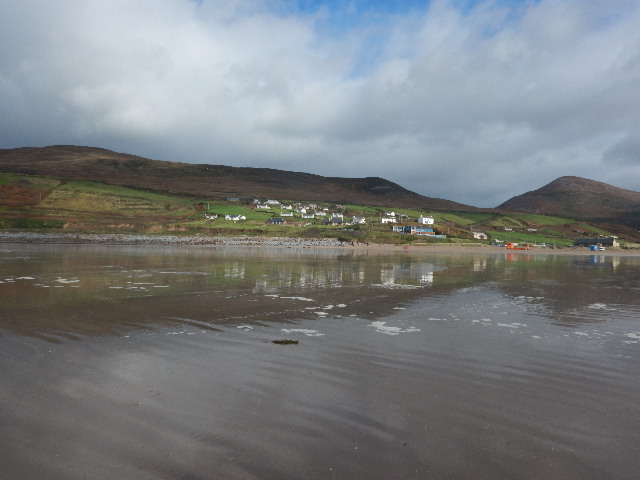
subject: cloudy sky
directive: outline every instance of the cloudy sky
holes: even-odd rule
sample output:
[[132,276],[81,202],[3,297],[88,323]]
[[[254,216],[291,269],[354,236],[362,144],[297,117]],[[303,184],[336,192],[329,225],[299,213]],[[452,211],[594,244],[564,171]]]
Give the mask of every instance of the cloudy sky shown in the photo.
[[640,191],[640,2],[635,0],[59,0],[0,0],[0,148],[70,144],[96,146],[162,160],[274,168],[343,177],[381,176],[423,194],[488,208],[564,175],[576,175]]

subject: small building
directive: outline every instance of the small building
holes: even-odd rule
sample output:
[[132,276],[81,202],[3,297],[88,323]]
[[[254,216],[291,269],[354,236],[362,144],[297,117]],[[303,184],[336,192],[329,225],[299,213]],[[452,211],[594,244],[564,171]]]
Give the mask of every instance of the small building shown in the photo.
[[364,217],[360,217],[354,216],[352,217],[352,221],[351,223],[355,225],[358,224],[366,224],[366,218]]
[[242,215],[225,215],[225,220],[234,221],[246,220],[246,217]]
[[271,206],[266,204],[257,204],[256,207],[256,209],[266,210],[270,210],[271,208]]
[[446,238],[446,235],[442,235],[436,234],[433,228],[420,225],[410,225],[406,226],[392,226],[392,231],[399,233],[416,235],[421,236],[428,236],[434,238]]
[[270,200],[270,199],[265,202],[265,203],[271,205],[280,205],[281,202],[277,200]]
[[268,218],[267,223],[270,224],[275,225],[286,224],[286,220],[284,218],[274,217],[269,219]]
[[434,219],[433,217],[421,216],[419,217],[418,217],[417,221],[419,224],[428,225],[433,225],[435,220]]
[[294,215],[292,211],[286,211],[282,212],[281,210],[280,215],[282,217],[293,217]]
[[504,231],[513,231],[513,228],[509,227],[504,227]]
[[315,214],[317,216],[325,216],[328,214],[323,210],[318,210],[320,211],[316,211]]
[[303,213],[301,216],[302,219],[313,219],[315,218],[315,214],[313,213]]
[[390,223],[396,223],[396,221],[397,221],[395,217],[391,217],[387,216],[388,217],[382,217],[381,219],[381,223],[385,224]]
[[240,200],[240,198],[238,197],[227,197],[226,201],[227,200],[229,202],[239,202]]
[[484,240],[488,239],[488,236],[483,232],[472,232],[473,238],[476,239],[480,239]]
[[619,243],[617,242],[617,238],[613,237],[603,237],[601,238],[579,238],[575,240],[574,244],[577,246],[593,246],[591,245],[606,247],[619,247]]
[[529,232],[536,232],[539,230],[536,228],[527,228],[526,231]]

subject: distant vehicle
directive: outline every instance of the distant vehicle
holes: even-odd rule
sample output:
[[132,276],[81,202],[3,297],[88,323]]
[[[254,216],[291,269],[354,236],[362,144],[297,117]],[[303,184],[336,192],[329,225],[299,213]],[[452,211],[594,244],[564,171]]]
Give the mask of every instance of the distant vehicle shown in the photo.
[[530,246],[528,244],[520,245],[517,243],[507,242],[506,244],[506,248],[510,250],[529,250]]

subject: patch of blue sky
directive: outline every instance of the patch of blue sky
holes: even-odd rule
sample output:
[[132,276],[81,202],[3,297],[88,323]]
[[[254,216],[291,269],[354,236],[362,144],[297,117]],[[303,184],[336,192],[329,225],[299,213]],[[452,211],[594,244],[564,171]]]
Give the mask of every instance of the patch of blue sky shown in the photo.
[[359,54],[354,58],[351,67],[347,73],[347,77],[357,77],[365,74],[375,67],[384,56],[394,21],[402,17],[422,17],[428,10],[431,0],[291,0],[279,0],[272,4],[282,14],[306,16],[312,19],[315,31],[320,41],[340,41],[356,35],[360,46]]
[[393,16],[416,14],[427,11],[430,0],[294,0],[280,0],[272,4],[281,11],[295,14],[312,16],[316,17],[316,27],[320,33],[335,36],[347,35],[355,29],[383,23]]

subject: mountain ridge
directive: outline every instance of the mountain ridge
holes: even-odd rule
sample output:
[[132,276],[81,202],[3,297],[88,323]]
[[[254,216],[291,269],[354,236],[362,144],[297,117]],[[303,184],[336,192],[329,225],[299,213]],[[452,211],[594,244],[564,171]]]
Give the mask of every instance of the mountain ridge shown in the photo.
[[104,148],[67,145],[57,145],[45,147],[25,147],[0,150],[0,172],[51,176],[68,179],[100,181],[116,185],[173,193],[222,199],[230,196],[249,197],[287,198],[303,201],[327,200],[342,203],[359,203],[378,206],[399,207],[413,206],[426,209],[472,211],[481,210],[476,207],[438,198],[427,197],[411,191],[391,181],[377,177],[351,178],[331,177],[266,168],[234,167],[222,165],[200,164],[154,160],[130,154],[114,152]]
[[505,211],[513,211],[551,215],[560,215],[593,222],[618,223],[637,227],[640,226],[640,192],[620,188],[605,183],[576,176],[563,176],[539,188],[511,198],[495,208]]

